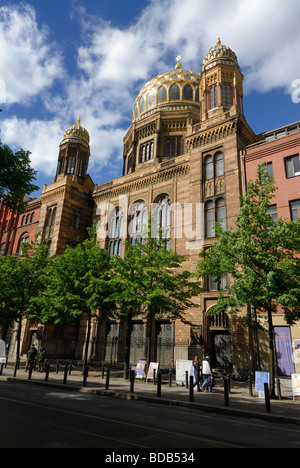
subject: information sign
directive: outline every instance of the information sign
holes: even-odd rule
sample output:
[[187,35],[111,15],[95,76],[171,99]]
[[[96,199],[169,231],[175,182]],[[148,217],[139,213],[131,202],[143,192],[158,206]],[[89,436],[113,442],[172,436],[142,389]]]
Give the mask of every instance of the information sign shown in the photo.
[[156,376],[159,368],[159,363],[157,363],[151,362],[149,366],[147,377],[147,380],[153,380],[154,373],[154,369],[156,372]]
[[186,380],[186,370],[188,373],[190,377],[191,370],[193,363],[193,361],[191,360],[176,360],[176,383],[179,384],[185,384]]
[[144,375],[146,362],[141,360],[139,361],[138,361],[135,373],[136,373],[136,378],[142,379]]
[[300,396],[300,374],[292,374],[291,377],[292,390],[293,394],[293,398],[296,396]]
[[0,364],[5,364],[6,362],[6,349],[5,342],[2,340],[0,340]]
[[268,383],[269,386],[269,375],[271,375],[267,372],[260,372],[256,371],[255,374],[255,390],[260,393],[260,397],[264,397],[264,383]]

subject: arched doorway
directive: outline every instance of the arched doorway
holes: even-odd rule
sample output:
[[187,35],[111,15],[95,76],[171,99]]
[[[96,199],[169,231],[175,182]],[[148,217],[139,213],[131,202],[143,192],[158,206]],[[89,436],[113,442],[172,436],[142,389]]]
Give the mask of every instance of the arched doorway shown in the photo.
[[225,370],[231,370],[233,367],[233,363],[232,342],[230,328],[230,321],[228,315],[224,312],[217,315],[207,317],[209,338],[208,340],[210,351],[212,358],[212,363],[214,368]]

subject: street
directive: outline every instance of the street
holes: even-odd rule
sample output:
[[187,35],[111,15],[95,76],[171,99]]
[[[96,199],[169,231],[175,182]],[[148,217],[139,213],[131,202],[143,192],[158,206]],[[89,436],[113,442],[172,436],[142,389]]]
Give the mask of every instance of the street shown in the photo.
[[2,382],[0,386],[0,411],[1,431],[0,448],[79,448],[132,449],[132,453],[141,449],[191,449],[214,448],[300,448],[299,430],[297,426],[267,422],[228,415],[219,415],[212,413],[206,413],[188,408],[182,408],[138,401],[129,401],[53,388],[19,383]]

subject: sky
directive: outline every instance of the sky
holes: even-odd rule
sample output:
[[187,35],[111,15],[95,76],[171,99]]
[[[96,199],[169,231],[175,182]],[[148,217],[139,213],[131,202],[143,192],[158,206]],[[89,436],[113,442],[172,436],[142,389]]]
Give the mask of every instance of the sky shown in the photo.
[[218,37],[235,51],[244,77],[244,109],[247,122],[257,134],[300,120],[300,0],[197,0],[87,0],[45,0],[17,1],[1,0],[0,5],[0,128],[0,140],[15,150],[22,148],[31,152],[31,165],[37,172],[36,184],[41,188],[30,196],[38,197],[45,184],[51,184],[55,174],[60,143],[67,127],[77,122],[80,115],[82,124],[90,134],[91,157],[88,171],[94,183],[98,184],[122,176],[123,139],[131,123],[133,104],[140,90],[150,79],[164,71],[175,68],[177,54],[181,55],[182,66],[195,72],[201,72],[203,58],[209,48],[215,45]]

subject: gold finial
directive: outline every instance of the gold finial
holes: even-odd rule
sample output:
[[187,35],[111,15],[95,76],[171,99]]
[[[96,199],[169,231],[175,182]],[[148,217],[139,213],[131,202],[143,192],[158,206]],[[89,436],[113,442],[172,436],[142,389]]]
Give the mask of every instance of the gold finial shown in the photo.
[[220,37],[218,37],[217,44],[219,47],[221,44],[221,42]]
[[81,118],[79,115],[77,124],[80,125],[81,123]]
[[177,63],[175,67],[175,69],[182,69],[182,65],[180,64],[181,56],[182,55],[177,55],[176,59]]

